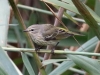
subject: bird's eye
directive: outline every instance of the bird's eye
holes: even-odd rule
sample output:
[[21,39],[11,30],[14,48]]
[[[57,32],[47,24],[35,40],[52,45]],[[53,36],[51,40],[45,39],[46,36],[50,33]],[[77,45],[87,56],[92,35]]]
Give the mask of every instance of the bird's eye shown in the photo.
[[34,29],[31,29],[31,31],[34,31]]

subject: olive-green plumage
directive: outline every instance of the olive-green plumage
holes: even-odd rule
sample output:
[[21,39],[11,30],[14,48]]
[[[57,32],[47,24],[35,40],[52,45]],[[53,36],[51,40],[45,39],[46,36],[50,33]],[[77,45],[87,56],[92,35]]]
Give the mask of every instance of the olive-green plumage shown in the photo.
[[77,33],[75,33],[60,27],[56,27],[50,24],[37,24],[29,26],[26,30],[23,31],[28,32],[29,32],[30,35],[32,39],[36,44],[41,45],[56,45],[56,44],[59,40],[64,39],[70,36],[77,35],[81,35]]

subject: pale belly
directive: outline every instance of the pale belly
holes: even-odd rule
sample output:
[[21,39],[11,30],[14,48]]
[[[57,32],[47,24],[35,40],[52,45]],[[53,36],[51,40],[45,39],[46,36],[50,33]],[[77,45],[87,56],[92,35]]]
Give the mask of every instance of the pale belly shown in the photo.
[[[53,40],[52,42],[52,40],[50,41],[45,41],[42,37],[40,38],[41,37],[35,38],[31,37],[32,39],[36,44],[45,46],[50,45],[54,45],[54,47],[57,43],[58,42]],[[40,39],[40,40],[39,41],[39,39]]]
[[50,45],[56,45],[57,43],[57,41],[51,41],[53,40],[49,41],[39,40],[34,39],[36,40],[32,40],[37,44],[40,45],[45,45],[43,46]]

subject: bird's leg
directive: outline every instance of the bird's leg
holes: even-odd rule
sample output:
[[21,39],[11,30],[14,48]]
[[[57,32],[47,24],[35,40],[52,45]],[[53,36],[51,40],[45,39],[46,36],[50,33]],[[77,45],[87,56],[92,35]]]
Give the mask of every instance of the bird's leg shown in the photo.
[[36,52],[40,50],[42,47],[43,46],[38,45],[35,43],[34,42],[35,50]]
[[54,54],[54,51],[57,46],[59,43],[58,41],[51,51],[51,54]]
[[[50,37],[45,37],[45,40],[48,41],[52,40],[56,40],[56,38]],[[59,43],[58,41],[52,50],[51,49],[51,54],[54,54],[54,51],[57,46]]]
[[39,47],[35,47],[35,51],[39,51],[41,47],[42,46],[37,46]]

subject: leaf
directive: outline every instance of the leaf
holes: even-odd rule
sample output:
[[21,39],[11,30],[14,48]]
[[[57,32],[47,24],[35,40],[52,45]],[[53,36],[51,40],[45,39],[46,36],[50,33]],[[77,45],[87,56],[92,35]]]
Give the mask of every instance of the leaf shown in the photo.
[[74,61],[65,61],[59,65],[56,69],[52,71],[49,75],[59,75],[66,71],[66,70],[72,66],[76,65],[72,62]]
[[[0,64],[2,68],[0,69],[3,69],[8,75],[19,75],[13,64],[12,65],[11,61],[8,56],[0,46],[0,60],[3,60],[1,61],[0,62]],[[2,70],[0,71],[3,72]],[[0,75],[2,75],[1,73]],[[21,74],[20,73],[20,75],[21,75]]]
[[77,55],[69,55],[68,53],[67,57],[73,60],[76,65],[88,72],[89,75],[100,75],[100,64],[97,60],[89,58],[85,56]]
[[21,53],[23,61],[24,64],[28,71],[30,75],[35,75],[34,71],[28,59],[26,54],[25,53]]
[[53,64],[49,64],[45,67],[47,68],[45,69],[47,74],[49,74],[53,69]]
[[[71,0],[66,0],[68,1],[64,0],[63,2],[58,0],[42,0],[50,4],[62,7],[69,10],[78,14],[80,14],[76,8]],[[88,10],[96,21],[99,22],[100,22],[100,17],[91,9],[87,6],[85,5]]]
[[72,0],[75,5],[80,13],[81,13],[82,16],[86,22],[94,32],[96,36],[100,39],[100,29],[97,22],[96,21],[94,17],[94,12],[92,15],[89,11],[89,7],[86,7],[85,4],[81,3],[79,0],[75,1],[77,0]]
[[48,59],[50,60],[45,60],[42,62],[43,66],[53,63],[59,62],[62,61],[70,61],[70,59]]
[[42,0],[50,4],[62,7],[69,10],[74,12],[78,14],[80,13],[78,11],[73,4],[69,4],[68,2],[68,4],[64,2],[56,0]]
[[0,75],[10,75],[8,74],[7,74],[6,70],[4,70],[3,66],[0,62]]
[[[94,37],[95,35],[94,31],[92,30],[94,29],[89,28],[88,33],[88,39],[90,39]],[[91,33],[92,33],[92,34],[91,35]]]
[[[70,68],[70,67],[75,66],[74,62],[72,61],[65,61],[59,65],[56,69],[52,71],[49,75],[57,75],[61,74]],[[93,38],[89,40],[89,41],[85,43],[80,47],[75,51],[77,51],[81,52],[82,51],[89,51],[87,52],[93,51],[98,41],[97,37],[93,37]]]

